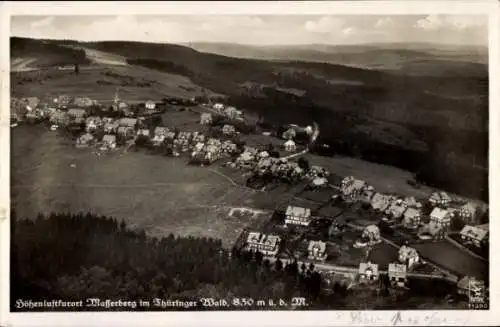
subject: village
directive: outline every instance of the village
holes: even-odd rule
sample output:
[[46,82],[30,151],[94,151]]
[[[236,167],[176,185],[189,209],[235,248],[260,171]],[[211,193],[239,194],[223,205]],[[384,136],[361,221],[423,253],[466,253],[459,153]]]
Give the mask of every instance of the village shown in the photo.
[[[484,285],[489,276],[475,276],[453,269],[440,262],[433,244],[446,244],[455,250],[483,261],[488,261],[489,234],[488,209],[440,191],[433,192],[423,199],[399,194],[383,194],[365,181],[352,176],[339,176],[323,167],[312,165],[302,156],[317,136],[317,126],[288,125],[281,131],[257,130],[253,124],[248,124],[245,112],[222,102],[174,99],[133,104],[121,100],[117,92],[109,107],[86,97],[57,96],[42,100],[37,98],[11,99],[11,127],[15,128],[18,124],[46,124],[49,131],[73,136],[76,148],[91,149],[94,156],[143,150],[176,158],[184,158],[190,165],[209,166],[217,163],[245,177],[245,186],[264,192],[278,184],[298,185],[302,187],[300,195],[319,199],[316,206],[307,207],[291,202],[275,209],[273,214],[257,228],[246,228],[234,246],[239,250],[261,254],[269,261],[297,262],[302,265],[312,265],[325,276],[326,284],[341,280],[349,288],[376,286],[382,275],[387,276],[392,287],[404,290],[409,278],[445,279],[457,284],[457,293],[469,296]],[[185,124],[175,121],[166,125],[160,117],[164,111],[175,111],[173,115],[189,113],[193,118]],[[250,135],[259,141],[252,144]]]

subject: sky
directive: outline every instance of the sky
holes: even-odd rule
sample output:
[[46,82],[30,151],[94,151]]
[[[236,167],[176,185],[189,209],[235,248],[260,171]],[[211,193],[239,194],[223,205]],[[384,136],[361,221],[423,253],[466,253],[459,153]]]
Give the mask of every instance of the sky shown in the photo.
[[393,15],[389,16],[371,15],[346,15],[334,16],[304,15],[259,15],[255,16],[241,15],[153,15],[98,16],[11,16],[11,36],[59,39],[71,39],[85,41],[118,40],[167,43],[210,42],[221,42],[258,45],[325,44],[342,44],[420,42],[471,45],[487,45],[488,35],[487,30],[488,22],[486,15]]

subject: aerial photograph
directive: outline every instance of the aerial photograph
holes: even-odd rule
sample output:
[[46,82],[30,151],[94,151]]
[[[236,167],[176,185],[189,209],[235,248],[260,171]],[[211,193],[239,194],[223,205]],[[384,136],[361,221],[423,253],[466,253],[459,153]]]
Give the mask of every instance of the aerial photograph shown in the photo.
[[10,195],[11,203],[10,308],[11,312],[83,311],[387,310],[489,310],[489,128],[488,19],[487,15],[199,15],[158,15],[33,16],[13,15],[10,24]]

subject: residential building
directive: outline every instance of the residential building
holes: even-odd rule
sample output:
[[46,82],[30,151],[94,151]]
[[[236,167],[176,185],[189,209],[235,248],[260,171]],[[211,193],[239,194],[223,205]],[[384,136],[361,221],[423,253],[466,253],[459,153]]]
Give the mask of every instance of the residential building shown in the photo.
[[408,228],[418,228],[421,222],[421,212],[420,210],[415,208],[410,207],[404,212],[403,219],[403,225]]
[[418,253],[416,249],[405,245],[404,245],[402,246],[401,246],[398,252],[398,256],[399,262],[400,262],[406,265],[408,269],[409,270],[415,266],[419,262],[420,258]]
[[310,187],[315,188],[322,188],[327,186],[328,185],[328,181],[327,178],[323,177],[315,177],[311,182]]
[[390,203],[390,197],[386,195],[379,193],[375,193],[373,197],[372,198],[371,203],[372,209],[381,212],[385,212],[385,210],[389,207]]
[[369,281],[367,282],[373,281],[377,281],[379,278],[379,269],[378,265],[370,262],[362,262],[361,264],[360,262],[358,273],[362,281]]
[[430,223],[441,227],[446,229],[450,226],[452,217],[450,211],[442,209],[438,207],[435,207],[431,213],[430,216]]
[[95,102],[91,99],[87,97],[74,97],[72,101],[72,105],[79,107],[89,107],[93,105],[94,103]]
[[200,117],[200,124],[204,125],[208,125],[212,124],[213,120],[212,115],[209,113],[202,113]]
[[213,105],[213,109],[214,109],[219,112],[222,112],[223,111],[225,106],[221,103],[216,103]]
[[126,127],[130,127],[135,129],[137,123],[137,119],[133,118],[122,118],[118,120],[118,123],[121,128],[121,126]]
[[312,220],[311,215],[311,211],[309,208],[305,208],[293,206],[288,206],[285,213],[286,218],[285,219],[285,224],[288,225],[295,225],[308,226]]
[[373,198],[375,194],[375,192],[372,186],[370,186],[365,189],[362,190],[360,195],[359,200],[363,203],[367,204],[371,204]]
[[67,111],[67,113],[68,117],[75,123],[83,123],[86,115],[86,111],[85,109],[77,108],[72,108]]
[[67,113],[63,111],[55,111],[50,117],[50,122],[54,124],[63,125],[67,123],[69,119]]
[[111,148],[109,149],[114,149],[116,146],[116,137],[115,135],[111,135],[107,134],[109,135],[104,135],[102,142],[104,147]]
[[310,241],[308,245],[308,259],[317,261],[324,262],[327,257],[326,250],[326,243],[321,241]]
[[281,240],[279,236],[273,235],[268,235],[257,232],[250,232],[247,239],[247,249],[250,251],[258,251],[267,256],[274,256],[278,253],[279,249],[280,242]]
[[224,125],[222,129],[222,133],[226,135],[234,135],[236,132],[236,130],[234,126],[226,124],[227,125]]
[[388,266],[388,275],[389,281],[392,285],[396,286],[403,287],[406,285],[407,279],[407,269],[406,265],[397,263],[390,263]]
[[155,110],[156,106],[156,103],[153,101],[149,100],[145,102],[145,109],[148,110]]
[[489,233],[488,229],[481,228],[476,226],[467,225],[465,226],[464,226],[460,233],[460,237],[464,243],[472,244],[473,245],[477,247],[480,247],[488,242],[489,234]]
[[350,176],[345,178],[344,178],[341,184],[341,190],[343,198],[346,201],[356,201],[358,200],[360,196],[362,191],[367,187],[367,183],[364,181],[353,178],[355,177]]
[[137,130],[137,136],[149,137],[150,135],[150,130],[145,128],[141,128]]
[[242,113],[242,112],[238,110],[235,107],[229,106],[224,110],[224,115],[231,119],[236,119],[240,117]]
[[284,143],[284,147],[287,152],[295,152],[297,150],[295,142],[293,140],[289,140]]
[[403,206],[401,202],[395,201],[393,201],[391,205],[386,209],[385,213],[396,219],[398,219],[402,217],[406,209],[405,206]]
[[88,117],[86,121],[86,128],[87,132],[91,132],[96,130],[101,124],[102,126],[102,120],[99,118],[101,117]]
[[475,221],[476,217],[477,219],[478,207],[474,204],[469,202],[461,207],[458,212],[459,217],[464,221],[469,223]]
[[451,203],[451,199],[447,193],[443,192],[433,192],[429,198],[429,202],[434,206],[443,208],[447,208]]
[[77,139],[76,143],[76,147],[86,147],[94,140],[94,136],[93,138],[92,134],[87,133],[82,135]]
[[135,131],[132,127],[120,126],[116,129],[116,133],[124,137],[133,137],[135,133]]

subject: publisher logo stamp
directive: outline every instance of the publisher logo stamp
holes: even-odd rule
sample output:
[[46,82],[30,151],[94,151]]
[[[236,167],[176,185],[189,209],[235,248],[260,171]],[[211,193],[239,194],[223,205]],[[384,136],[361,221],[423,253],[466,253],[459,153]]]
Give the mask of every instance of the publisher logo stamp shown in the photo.
[[469,307],[473,309],[488,309],[488,304],[486,290],[484,281],[474,280],[469,280],[468,294],[469,302]]

